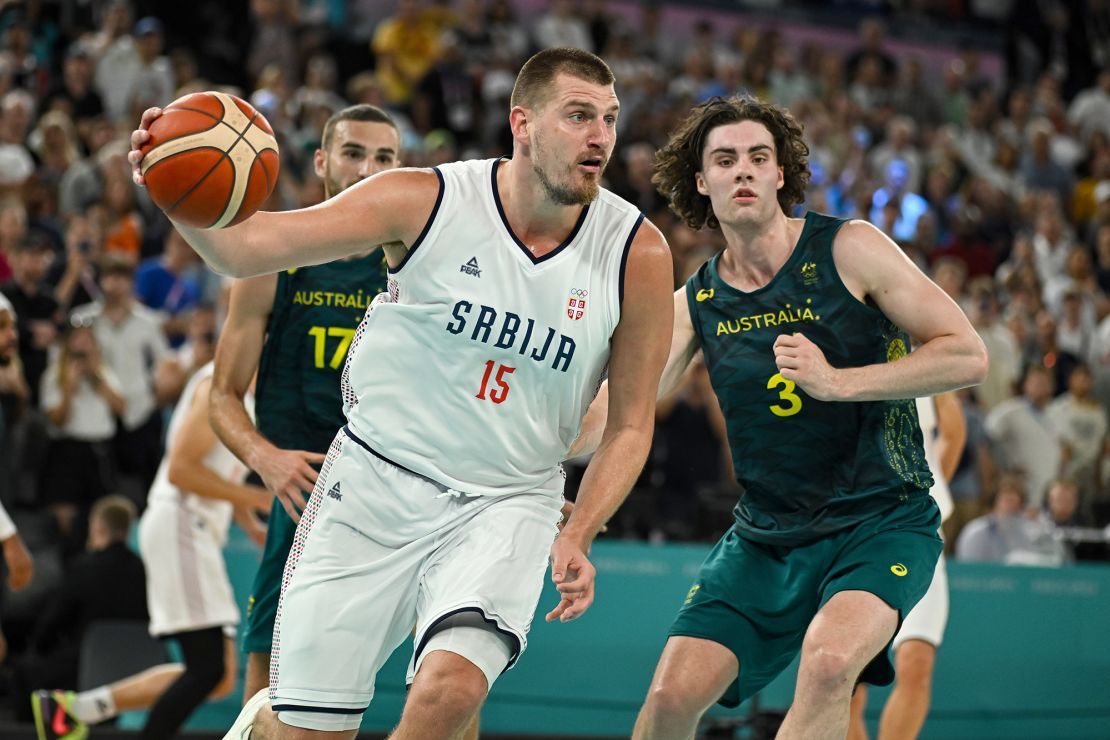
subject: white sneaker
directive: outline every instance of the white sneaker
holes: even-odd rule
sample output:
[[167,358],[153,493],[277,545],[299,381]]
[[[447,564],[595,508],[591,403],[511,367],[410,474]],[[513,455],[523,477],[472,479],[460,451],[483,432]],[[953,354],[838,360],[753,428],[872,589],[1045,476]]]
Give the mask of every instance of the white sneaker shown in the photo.
[[245,704],[232,726],[224,736],[223,740],[248,740],[256,717],[261,708],[269,703],[268,687],[260,690]]

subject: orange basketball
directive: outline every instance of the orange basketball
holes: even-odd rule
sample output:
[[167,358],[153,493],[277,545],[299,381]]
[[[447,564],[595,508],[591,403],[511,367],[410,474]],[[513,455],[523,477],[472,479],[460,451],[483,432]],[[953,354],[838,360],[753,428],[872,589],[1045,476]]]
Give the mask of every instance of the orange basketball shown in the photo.
[[218,92],[202,92],[186,95],[171,103],[149,128],[151,139],[143,149],[141,167],[151,199],[172,219],[193,227],[220,228],[238,223],[256,212],[275,187],[279,169],[279,156],[273,131],[265,118],[248,103],[234,96]]

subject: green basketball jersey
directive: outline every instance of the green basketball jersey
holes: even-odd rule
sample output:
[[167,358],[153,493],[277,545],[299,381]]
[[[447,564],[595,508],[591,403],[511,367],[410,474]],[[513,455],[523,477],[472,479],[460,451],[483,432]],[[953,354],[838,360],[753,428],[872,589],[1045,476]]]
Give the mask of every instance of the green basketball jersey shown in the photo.
[[279,272],[273,308],[267,325],[267,337],[260,359],[256,395],[256,416],[258,429],[278,447],[325,453],[336,433],[345,423],[340,390],[340,377],[351,341],[367,307],[376,295],[387,288],[387,268],[382,250],[378,248],[365,257]]
[[745,492],[734,511],[740,534],[752,540],[783,545],[801,544],[851,525],[913,497],[926,496],[933,481],[925,460],[914,400],[863,402],[824,402],[813,399],[778,372],[772,347],[779,334],[800,332],[821,348],[832,367],[854,367],[895,360],[906,354],[910,339],[880,311],[857,300],[841,281],[832,256],[832,241],[844,221],[810,212],[793,254],[766,287],[750,292],[739,291],[721,280],[717,268],[719,256],[707,261],[687,283],[686,292],[692,321],[702,348],[712,384],[724,412],[736,475]]

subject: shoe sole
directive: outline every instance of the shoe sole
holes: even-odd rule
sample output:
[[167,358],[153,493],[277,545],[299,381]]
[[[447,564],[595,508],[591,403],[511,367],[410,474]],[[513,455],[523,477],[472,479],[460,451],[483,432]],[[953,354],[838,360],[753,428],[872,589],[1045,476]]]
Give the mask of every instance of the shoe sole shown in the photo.
[[268,688],[264,688],[255,694],[244,706],[233,724],[223,738],[223,740],[246,740],[249,736],[249,731],[252,727],[256,717],[261,708],[269,702]]

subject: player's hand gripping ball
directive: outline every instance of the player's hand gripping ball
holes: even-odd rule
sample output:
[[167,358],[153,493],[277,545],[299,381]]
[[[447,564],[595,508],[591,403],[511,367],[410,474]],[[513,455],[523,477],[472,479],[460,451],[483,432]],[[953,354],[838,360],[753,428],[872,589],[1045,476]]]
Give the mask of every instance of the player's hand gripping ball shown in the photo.
[[279,156],[273,130],[263,116],[248,103],[231,95],[218,92],[201,92],[187,95],[171,103],[149,127],[150,140],[142,149],[141,171],[152,200],[172,219],[193,227],[220,228],[238,223],[256,212],[267,199],[276,185],[279,169]]

